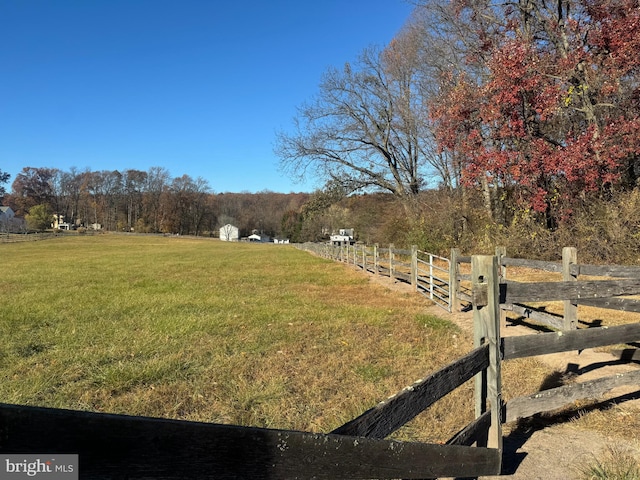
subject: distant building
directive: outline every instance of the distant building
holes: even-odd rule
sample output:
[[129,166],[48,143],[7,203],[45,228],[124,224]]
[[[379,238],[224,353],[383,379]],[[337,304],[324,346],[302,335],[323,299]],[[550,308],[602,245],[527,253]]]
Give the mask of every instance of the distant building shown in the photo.
[[0,206],[0,232],[8,232],[12,230],[12,223],[13,225],[15,215],[13,210],[7,206]]
[[0,206],[0,221],[7,221],[13,219],[15,215],[14,211],[8,206]]
[[334,245],[344,245],[348,244],[350,245],[355,243],[354,236],[354,229],[340,229],[337,234],[330,235],[330,243]]
[[266,235],[254,233],[246,238],[250,242],[270,243],[272,241],[270,237]]
[[239,241],[239,231],[238,227],[236,227],[230,224],[227,224],[220,228],[219,232],[219,236],[220,240],[225,241]]
[[54,214],[53,217],[53,221],[51,225],[52,229],[63,230],[71,230],[71,224],[68,224],[70,223],[64,221],[64,215]]
[[23,218],[15,217],[15,213],[10,206],[0,206],[0,233],[19,232],[23,232],[26,228],[26,224]]

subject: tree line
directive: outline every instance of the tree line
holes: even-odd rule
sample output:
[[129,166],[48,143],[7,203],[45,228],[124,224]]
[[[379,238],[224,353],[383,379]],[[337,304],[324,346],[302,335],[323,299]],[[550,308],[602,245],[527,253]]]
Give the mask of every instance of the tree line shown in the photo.
[[356,61],[326,71],[316,96],[299,107],[291,129],[279,132],[275,150],[284,169],[294,176],[316,175],[349,192],[385,191],[400,201],[416,222],[425,221],[423,192],[436,188],[448,193],[447,202],[454,202],[458,231],[454,237],[464,236],[480,204],[487,225],[503,228],[522,221],[551,230],[572,225],[583,211],[637,189],[640,176],[640,54],[640,8],[638,0],[451,0],[421,0],[401,32],[385,48],[367,48]]
[[[218,228],[229,222],[238,227],[242,235],[246,236],[255,230],[273,237],[289,235],[283,220],[289,210],[297,213],[309,194],[284,194],[267,191],[255,193],[213,193],[207,181],[201,178],[193,178],[188,175],[172,178],[166,169],[153,167],[146,171],[132,169],[123,171],[81,171],[74,169],[67,171],[54,168],[24,167],[14,180],[9,193],[4,192],[3,204],[10,206],[18,216],[27,218],[32,228],[41,229],[50,228],[54,215],[59,215],[74,228],[96,226],[109,231],[122,231],[142,233],[166,233],[186,235],[217,235]],[[10,179],[4,174],[4,183]]]

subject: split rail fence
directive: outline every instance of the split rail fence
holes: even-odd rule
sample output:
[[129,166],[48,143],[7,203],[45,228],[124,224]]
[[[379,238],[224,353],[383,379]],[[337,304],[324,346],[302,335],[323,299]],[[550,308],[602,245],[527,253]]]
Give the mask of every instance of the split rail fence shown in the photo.
[[[640,271],[635,267],[608,267],[580,266],[567,260],[575,257],[575,250],[566,248],[565,266],[572,276],[556,282],[514,282],[504,279],[501,273],[505,265],[527,262],[500,256],[471,256],[470,292],[474,319],[476,345],[490,345],[490,367],[476,378],[476,413],[479,417],[490,416],[493,433],[497,441],[501,441],[500,424],[539,413],[560,408],[580,399],[597,398],[616,387],[625,386],[640,387],[640,369],[617,375],[542,391],[503,403],[501,389],[501,362],[518,358],[613,345],[634,343],[640,341],[640,323],[606,327],[577,329],[514,337],[500,337],[501,312],[524,302],[546,302],[562,300],[570,311],[565,319],[567,326],[574,317],[576,304],[626,306],[637,306],[637,301],[621,297],[640,294]],[[624,276],[620,279],[578,281],[576,276],[581,272]],[[638,355],[628,355],[625,359],[632,359]]]
[[59,235],[55,233],[4,233],[0,232],[0,243],[10,243],[25,242],[43,240],[54,238]]
[[[617,280],[522,283],[505,281],[500,272],[504,258],[497,256],[471,256],[470,292],[475,330],[475,347],[470,353],[385,400],[328,434],[225,425],[0,404],[0,454],[79,454],[80,478],[164,478],[347,479],[421,479],[443,477],[473,477],[501,474],[503,450],[502,424],[545,411],[559,408],[580,398],[596,397],[617,386],[639,384],[640,370],[588,382],[570,385],[503,402],[501,363],[515,358],[640,341],[640,324],[584,329],[505,338],[500,337],[500,318],[503,307],[529,301],[563,300],[573,304],[584,299],[621,303],[617,297],[640,294],[640,277]],[[388,436],[447,394],[473,378],[475,383],[475,419],[443,445],[387,440]]]
[[324,243],[304,243],[297,246],[302,249],[323,257],[353,265],[376,275],[383,275],[412,285],[416,291],[427,297],[437,305],[450,312],[451,306],[449,285],[450,263],[449,259],[431,253],[418,250],[417,246],[413,246],[409,249],[398,249],[392,244],[384,248],[377,245],[369,246],[361,244],[353,244],[335,245]]
[[[562,251],[562,261],[558,262],[512,258],[507,257],[505,247],[496,247],[496,254],[498,258],[500,281],[509,285],[508,274],[508,267],[519,267],[551,273],[561,274],[563,282],[578,282],[581,277],[586,279],[578,283],[582,286],[594,285],[586,282],[598,282],[597,278],[615,279],[620,280],[619,284],[633,284],[635,279],[640,278],[640,266],[599,265],[579,264],[577,258],[577,250],[573,247],[565,247]],[[640,313],[640,300],[620,297],[615,287],[609,295],[579,295],[574,298],[563,300],[563,314],[549,312],[545,307],[526,305],[524,301],[537,303],[553,301],[546,292],[527,298],[501,304],[501,309],[508,311],[547,327],[563,331],[574,330],[578,327],[578,305],[621,311]],[[463,308],[462,303],[472,304],[471,285],[471,275],[461,273],[461,266],[467,264],[467,272],[472,256],[461,256],[458,249],[451,249],[451,271],[449,275],[452,311],[457,311]]]

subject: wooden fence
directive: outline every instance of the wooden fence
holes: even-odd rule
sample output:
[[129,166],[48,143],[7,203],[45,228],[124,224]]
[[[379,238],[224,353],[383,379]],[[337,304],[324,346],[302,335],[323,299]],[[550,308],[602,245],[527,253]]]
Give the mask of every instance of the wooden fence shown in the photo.
[[500,474],[501,450],[486,447],[489,424],[484,416],[475,421],[444,445],[393,441],[385,438],[441,398],[489,367],[489,348],[483,345],[439,371],[406,388],[328,434],[224,425],[0,404],[0,454],[79,454],[80,478],[103,479],[161,478],[165,479],[200,478],[233,479],[241,478],[262,479],[422,479],[442,477],[472,477]]
[[300,248],[312,252],[320,256],[353,265],[376,275],[383,275],[412,285],[416,291],[426,296],[439,306],[450,312],[451,306],[449,288],[450,260],[431,253],[418,250],[417,246],[413,246],[409,249],[396,249],[393,244],[383,248],[377,245],[369,246],[360,244],[348,245],[333,245],[325,243],[306,243],[297,245]]
[[[79,454],[80,478],[158,478],[353,479],[421,479],[443,477],[473,477],[501,474],[503,449],[502,424],[545,411],[559,408],[580,398],[596,397],[617,386],[640,383],[640,370],[539,392],[503,403],[501,362],[516,358],[640,341],[640,324],[586,329],[504,338],[500,337],[500,316],[504,307],[526,301],[563,300],[572,304],[581,299],[615,301],[611,297],[640,293],[640,279],[547,282],[529,283],[506,282],[501,274],[504,258],[497,256],[471,256],[470,293],[473,311],[475,347],[470,353],[385,400],[330,433],[316,433],[203,423],[0,404],[0,454]],[[475,381],[475,419],[443,445],[394,441],[385,439],[438,400],[471,379]],[[583,270],[572,267],[577,274]],[[390,256],[397,254],[390,248]]]
[[[573,247],[562,248],[562,262],[542,261],[507,257],[505,247],[496,247],[496,254],[498,258],[500,281],[505,284],[512,284],[512,289],[520,289],[523,293],[517,298],[515,294],[510,297],[512,301],[501,303],[501,309],[534,321],[539,324],[558,330],[567,331],[576,329],[578,324],[578,305],[623,311],[640,313],[640,300],[617,297],[621,295],[632,295],[624,292],[625,287],[628,291],[635,289],[636,279],[640,279],[640,266],[599,265],[579,264],[577,260],[577,250]],[[551,292],[543,291],[536,295],[525,293],[531,285],[536,292],[543,288],[541,283],[530,283],[510,282],[508,278],[508,267],[525,267],[531,269],[561,274],[563,282],[579,282],[580,288],[588,288],[597,285],[601,292],[596,296],[583,292],[573,298],[567,298],[566,287],[555,282],[548,283]],[[471,256],[461,256],[457,249],[451,249],[451,270],[449,275],[452,311],[460,311],[462,302],[472,303],[471,288],[471,275],[460,273],[460,266],[471,262]],[[527,305],[523,302],[539,302],[563,300],[563,315],[548,312],[545,308]],[[605,277],[612,280],[606,285],[599,280],[593,280],[594,277]],[[579,281],[581,276],[590,279],[586,281]],[[603,289],[608,289],[609,294],[603,293]]]
[[25,242],[43,240],[54,238],[59,235],[55,233],[49,232],[44,233],[0,233],[0,243],[10,243]]
[[50,231],[42,232],[20,233],[4,233],[0,232],[0,243],[9,243],[30,242],[70,236],[82,235],[89,236],[103,233],[102,232],[93,230],[85,230],[80,233],[76,231],[69,232],[65,231],[60,231],[54,232]]
[[[611,327],[589,328],[513,337],[499,337],[501,311],[528,301],[542,302],[562,300],[569,309],[585,300],[591,305],[636,305],[635,301],[619,298],[619,296],[640,294],[640,277],[631,278],[634,272],[640,273],[637,268],[580,266],[565,259],[575,257],[575,252],[565,249],[567,254],[563,263],[573,278],[555,282],[518,283],[505,280],[503,266],[519,262],[500,256],[471,256],[471,297],[474,319],[476,345],[488,345],[490,349],[490,366],[476,377],[476,416],[491,415],[491,438],[501,441],[500,424],[565,406],[579,399],[596,398],[616,387],[627,385],[640,386],[640,370],[537,392],[532,395],[511,400],[506,405],[502,402],[501,385],[501,362],[512,359],[619,344],[633,343],[640,340],[640,323]],[[626,277],[620,280],[578,281],[576,277],[581,272],[589,272],[589,275],[609,273]],[[531,266],[530,261],[519,261],[521,265]],[[570,311],[567,317],[573,320],[575,312]],[[631,354],[626,358],[633,358],[638,355]]]

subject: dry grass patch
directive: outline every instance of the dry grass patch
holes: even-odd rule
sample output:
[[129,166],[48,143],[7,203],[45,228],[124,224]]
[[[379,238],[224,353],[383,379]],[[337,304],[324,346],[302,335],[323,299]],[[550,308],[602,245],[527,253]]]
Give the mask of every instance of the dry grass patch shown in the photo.
[[588,480],[640,480],[640,462],[637,456],[637,452],[632,452],[627,446],[619,445],[612,445],[601,455],[590,460],[576,469],[581,479]]
[[598,408],[592,408],[595,402],[585,402],[578,407],[579,413],[574,420],[574,425],[581,429],[597,431],[609,436],[614,437],[623,438],[630,442],[640,442],[640,417],[637,408],[628,408],[624,404],[598,405]]

